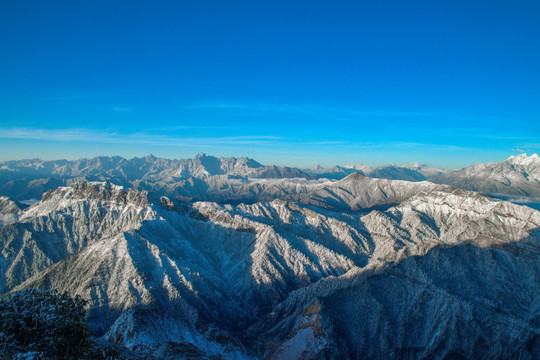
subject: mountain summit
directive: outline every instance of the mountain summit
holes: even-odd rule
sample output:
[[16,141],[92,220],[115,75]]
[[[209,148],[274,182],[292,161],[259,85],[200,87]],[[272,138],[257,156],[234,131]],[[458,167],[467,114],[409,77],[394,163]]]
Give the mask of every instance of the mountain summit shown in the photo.
[[540,159],[537,154],[534,154],[529,157],[524,153],[517,156],[510,156],[507,160],[507,161],[517,165],[536,167],[540,166]]

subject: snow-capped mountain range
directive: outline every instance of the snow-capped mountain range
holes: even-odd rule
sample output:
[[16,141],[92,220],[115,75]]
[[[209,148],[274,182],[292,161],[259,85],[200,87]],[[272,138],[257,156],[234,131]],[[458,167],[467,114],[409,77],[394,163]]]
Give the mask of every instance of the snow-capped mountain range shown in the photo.
[[186,182],[193,181],[205,183],[198,180],[211,178],[215,176],[232,176],[258,178],[292,178],[303,177],[310,178],[310,176],[295,168],[275,166],[264,166],[254,160],[247,158],[218,158],[201,153],[192,159],[172,160],[155,157],[151,155],[143,158],[134,158],[128,160],[118,156],[112,157],[101,157],[71,161],[64,160],[52,161],[44,161],[38,159],[0,162],[0,193],[15,199],[23,199],[40,198],[42,194],[48,190],[82,181],[109,181],[123,186],[140,188],[153,187],[162,188],[164,192],[168,187],[189,186]]
[[264,166],[253,159],[245,158],[218,158],[200,153],[194,159],[173,160],[158,158],[150,155],[144,158],[125,159],[121,157],[101,157],[71,161],[62,160],[56,161],[29,160],[0,162],[0,196],[7,196],[16,200],[38,199],[48,190],[82,181],[107,181],[130,188],[149,191],[174,198],[186,198],[194,200],[212,200],[215,193],[218,199],[223,196],[223,189],[233,187],[241,183],[245,186],[253,185],[247,192],[260,193],[259,187],[276,182],[276,186],[283,188],[285,183],[292,182],[284,179],[302,179],[307,184],[316,184],[320,182],[340,180],[354,173],[360,173],[368,177],[394,180],[417,181],[428,181],[440,184],[447,184],[495,196],[507,197],[511,200],[540,203],[540,158],[535,154],[528,157],[524,154],[496,163],[476,164],[460,170],[448,171],[419,164],[405,165],[390,165],[375,167],[360,164],[326,169],[318,167],[311,169],[301,169],[278,166]]
[[536,153],[528,157],[525,153],[518,156],[512,156],[504,161],[493,163],[479,164],[475,164],[460,170],[448,172],[435,177],[429,180],[439,183],[443,183],[452,185],[467,189],[489,194],[510,196],[516,198],[532,198],[540,203],[540,159]]
[[[356,171],[337,181],[293,168],[265,167],[250,159],[216,158],[200,155],[192,160],[99,158],[75,162],[7,162],[0,164],[1,178],[14,185],[23,173],[27,184],[40,179],[63,184],[45,192],[36,203],[29,206],[6,197],[0,198],[3,225],[0,229],[0,293],[28,288],[61,289],[89,300],[88,321],[94,335],[155,358],[182,358],[187,348],[201,357],[261,359],[367,358],[380,359],[512,358],[533,359],[540,357],[540,211],[455,186],[425,181],[408,181],[367,177]],[[442,175],[463,174],[512,179],[507,188],[527,183],[531,195],[538,184],[538,156],[513,157],[500,163],[479,165]],[[529,175],[523,178],[512,174],[511,169]],[[23,185],[21,194],[30,194]]]
[[446,172],[444,169],[438,168],[432,168],[416,163],[409,165],[399,165],[391,164],[378,167],[374,167],[362,164],[349,165],[343,166],[337,166],[327,169],[317,166],[311,169],[305,169],[303,171],[317,178],[339,179],[343,178],[352,173],[357,172],[369,177],[378,178],[383,178],[395,180],[420,181],[423,181]]

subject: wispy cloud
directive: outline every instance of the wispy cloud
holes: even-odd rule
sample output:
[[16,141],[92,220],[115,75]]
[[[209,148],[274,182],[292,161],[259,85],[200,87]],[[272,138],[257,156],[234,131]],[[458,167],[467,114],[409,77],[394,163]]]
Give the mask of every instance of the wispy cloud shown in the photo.
[[473,149],[468,147],[463,146],[459,146],[448,144],[432,144],[428,143],[406,142],[392,142],[387,145],[395,148],[407,150],[432,151],[449,151],[447,152],[456,151],[473,151]]
[[182,146],[211,148],[216,147],[241,145],[250,146],[270,146],[276,148],[293,145],[298,146],[348,146],[348,141],[330,141],[303,140],[281,136],[267,135],[222,136],[200,137],[178,136],[160,133],[155,130],[127,133],[121,133],[116,131],[85,129],[50,129],[28,128],[0,128],[0,139],[17,139],[47,141],[122,144],[132,144],[156,146]]
[[108,96],[104,94],[73,94],[69,95],[62,95],[52,96],[40,97],[35,100],[43,102],[73,102],[91,100],[107,98]]
[[343,141],[305,141],[307,142],[302,142],[299,144],[306,145],[340,145],[347,144],[347,142]]
[[113,111],[118,112],[129,112],[133,110],[132,108],[126,107],[115,106],[111,109],[113,109]]
[[471,147],[448,144],[420,143],[416,142],[389,141],[387,142],[368,142],[354,143],[350,144],[351,148],[356,150],[387,151],[412,151],[429,153],[430,152],[444,152],[475,151]]
[[408,142],[354,142],[338,140],[319,141],[306,139],[302,140],[279,136],[267,135],[225,136],[201,137],[190,137],[170,135],[165,135],[154,130],[128,133],[121,133],[116,131],[85,129],[51,129],[29,128],[0,128],[0,139],[19,139],[49,141],[124,144],[134,144],[160,146],[168,146],[217,147],[225,145],[277,145],[322,146],[341,146],[352,149],[369,149],[373,150],[382,149],[397,149],[409,151],[415,150],[436,151],[454,151],[473,150],[469,148],[451,145]]
[[536,142],[530,142],[526,143],[522,142],[524,143],[519,143],[515,144],[515,148],[513,150],[526,153],[531,153],[529,154],[535,153],[539,153],[540,155],[540,143]]
[[215,102],[211,103],[201,103],[182,106],[183,109],[206,111],[238,111],[262,115],[274,116],[279,115],[300,115],[314,117],[314,118],[321,117],[344,121],[354,121],[365,117],[385,119],[394,118],[423,118],[447,120],[478,121],[486,121],[494,119],[483,118],[452,112],[446,112],[442,111],[438,112],[383,109],[356,109],[336,107],[330,107],[311,105],[299,105],[283,104],[261,103],[236,103]]
[[85,141],[108,142],[115,141],[118,137],[118,133],[114,132],[80,129],[60,129],[56,130],[35,128],[2,128],[0,131],[0,138],[9,139],[49,140],[50,141]]
[[[529,133],[520,134],[516,134],[515,131],[513,133],[506,129],[508,124],[502,124],[505,126],[502,128],[494,126],[490,128],[473,126],[469,127],[444,127],[440,128],[440,131],[445,133],[452,134],[461,137],[481,139],[501,141],[515,141],[520,140],[520,141],[533,139],[533,137],[529,136],[528,137]],[[520,131],[518,128],[516,131]]]
[[273,136],[259,136],[261,135],[247,136],[199,137],[180,137],[144,132],[129,133],[125,134],[114,131],[105,131],[86,129],[47,129],[25,128],[4,128],[0,130],[0,138],[7,139],[20,139],[49,141],[72,142],[106,143],[125,144],[140,144],[162,146],[171,146],[176,145],[200,147],[211,147],[221,145],[229,145],[240,144],[244,145],[270,143],[282,141],[283,137]]

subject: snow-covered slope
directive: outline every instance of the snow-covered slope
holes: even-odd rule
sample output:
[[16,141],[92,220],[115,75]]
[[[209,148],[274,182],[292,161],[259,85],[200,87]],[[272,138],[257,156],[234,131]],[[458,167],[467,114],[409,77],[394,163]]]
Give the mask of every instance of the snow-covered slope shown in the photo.
[[306,358],[369,359],[442,359],[455,358],[478,359],[494,358],[507,359],[537,359],[540,355],[538,298],[540,294],[540,277],[538,237],[532,242],[514,243],[507,247],[485,247],[464,243],[454,246],[436,246],[422,256],[411,256],[382,268],[351,273],[336,279],[330,279],[316,288],[299,290],[262,322],[265,326],[257,336],[267,359],[287,359],[292,351]]
[[80,183],[72,186],[49,191],[43,197],[42,201],[26,209],[18,215],[18,221],[0,228],[0,241],[2,252],[2,260],[0,264],[0,291],[12,288],[38,272],[59,261],[77,252],[89,244],[102,238],[116,235],[140,227],[142,221],[152,217],[146,198],[146,194],[132,190],[127,192],[118,186],[109,184],[94,184]]
[[[180,202],[107,183],[82,183],[48,192],[40,202],[24,210],[18,222],[0,227],[1,269],[3,291],[30,287],[63,289],[90,300],[89,321],[94,332],[131,348],[157,353],[168,343],[191,344],[207,355],[279,358],[328,356],[337,358],[382,357],[394,354],[412,354],[420,357],[480,354],[525,354],[540,332],[538,297],[540,285],[538,269],[540,212],[530,208],[488,198],[473,192],[424,182],[416,183],[367,178],[356,174],[335,183],[295,184],[302,196],[236,205],[211,202]],[[397,204],[383,211],[357,212],[338,212],[336,203],[348,209]],[[470,319],[477,321],[470,342],[457,343],[461,334],[469,334]],[[474,285],[485,282],[491,289],[484,297]],[[492,327],[479,324],[485,318],[495,321]],[[498,297],[514,295],[510,304]],[[524,275],[510,286],[506,281]],[[408,331],[414,331],[415,337],[407,337]],[[499,334],[507,334],[503,342]]]
[[525,153],[518,156],[512,156],[504,161],[492,163],[480,164],[475,164],[460,170],[452,171],[429,180],[439,183],[449,184],[462,188],[490,194],[503,195],[507,195],[517,197],[528,197],[540,202],[540,159],[536,153],[528,157]]
[[358,173],[354,173],[339,181],[309,180],[300,178],[290,179],[254,179],[250,178],[236,179],[213,177],[198,187],[196,183],[188,183],[187,188],[181,187],[174,188],[167,196],[185,198],[192,200],[210,201],[234,204],[244,202],[250,203],[278,199],[312,205],[333,210],[346,211],[366,209],[378,206],[385,206],[398,203],[421,191],[429,191],[435,189],[451,187],[425,182],[392,181],[385,179],[375,179],[366,177]]
[[19,215],[26,206],[22,204],[7,197],[0,196],[0,227],[5,223],[10,223],[16,221]]
[[22,211],[25,207],[24,205],[7,197],[0,196],[0,214],[6,215],[9,214],[16,214]]
[[269,359],[283,359],[301,354],[305,358],[443,359],[450,358],[518,358],[533,359],[539,356],[540,310],[537,299],[540,295],[540,215],[537,211],[505,202],[494,202],[484,197],[460,190],[449,193],[420,194],[401,205],[384,212],[373,212],[361,218],[376,245],[367,266],[353,269],[338,278],[327,278],[294,292],[260,323],[254,338],[259,340],[259,348]]

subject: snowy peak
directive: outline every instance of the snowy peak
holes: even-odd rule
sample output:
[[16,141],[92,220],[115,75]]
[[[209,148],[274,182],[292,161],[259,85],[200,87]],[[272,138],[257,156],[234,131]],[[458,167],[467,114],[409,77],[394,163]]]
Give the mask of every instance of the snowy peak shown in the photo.
[[366,180],[366,176],[359,172],[355,172],[347,176],[339,182],[337,183],[346,183],[352,181],[361,181]]
[[517,156],[513,156],[509,157],[506,161],[516,165],[529,166],[539,166],[540,164],[540,159],[537,154],[534,154],[528,157],[525,153],[523,153]]
[[[149,196],[146,191],[139,191],[132,189],[126,191],[123,187],[106,182],[80,182],[67,187],[62,187],[46,192],[40,201],[27,208],[19,216],[19,222],[32,222],[41,217],[47,219],[51,213],[60,213],[71,220],[74,216],[77,220],[84,217],[86,221],[94,222],[93,227],[98,227],[101,220],[106,219],[106,221],[115,226],[137,227],[141,219],[152,212]],[[126,215],[130,216],[115,225],[114,222]],[[94,218],[92,221],[86,217]],[[133,221],[133,226],[128,224]],[[79,231],[74,229],[68,231]],[[129,215],[133,213],[137,216]]]

